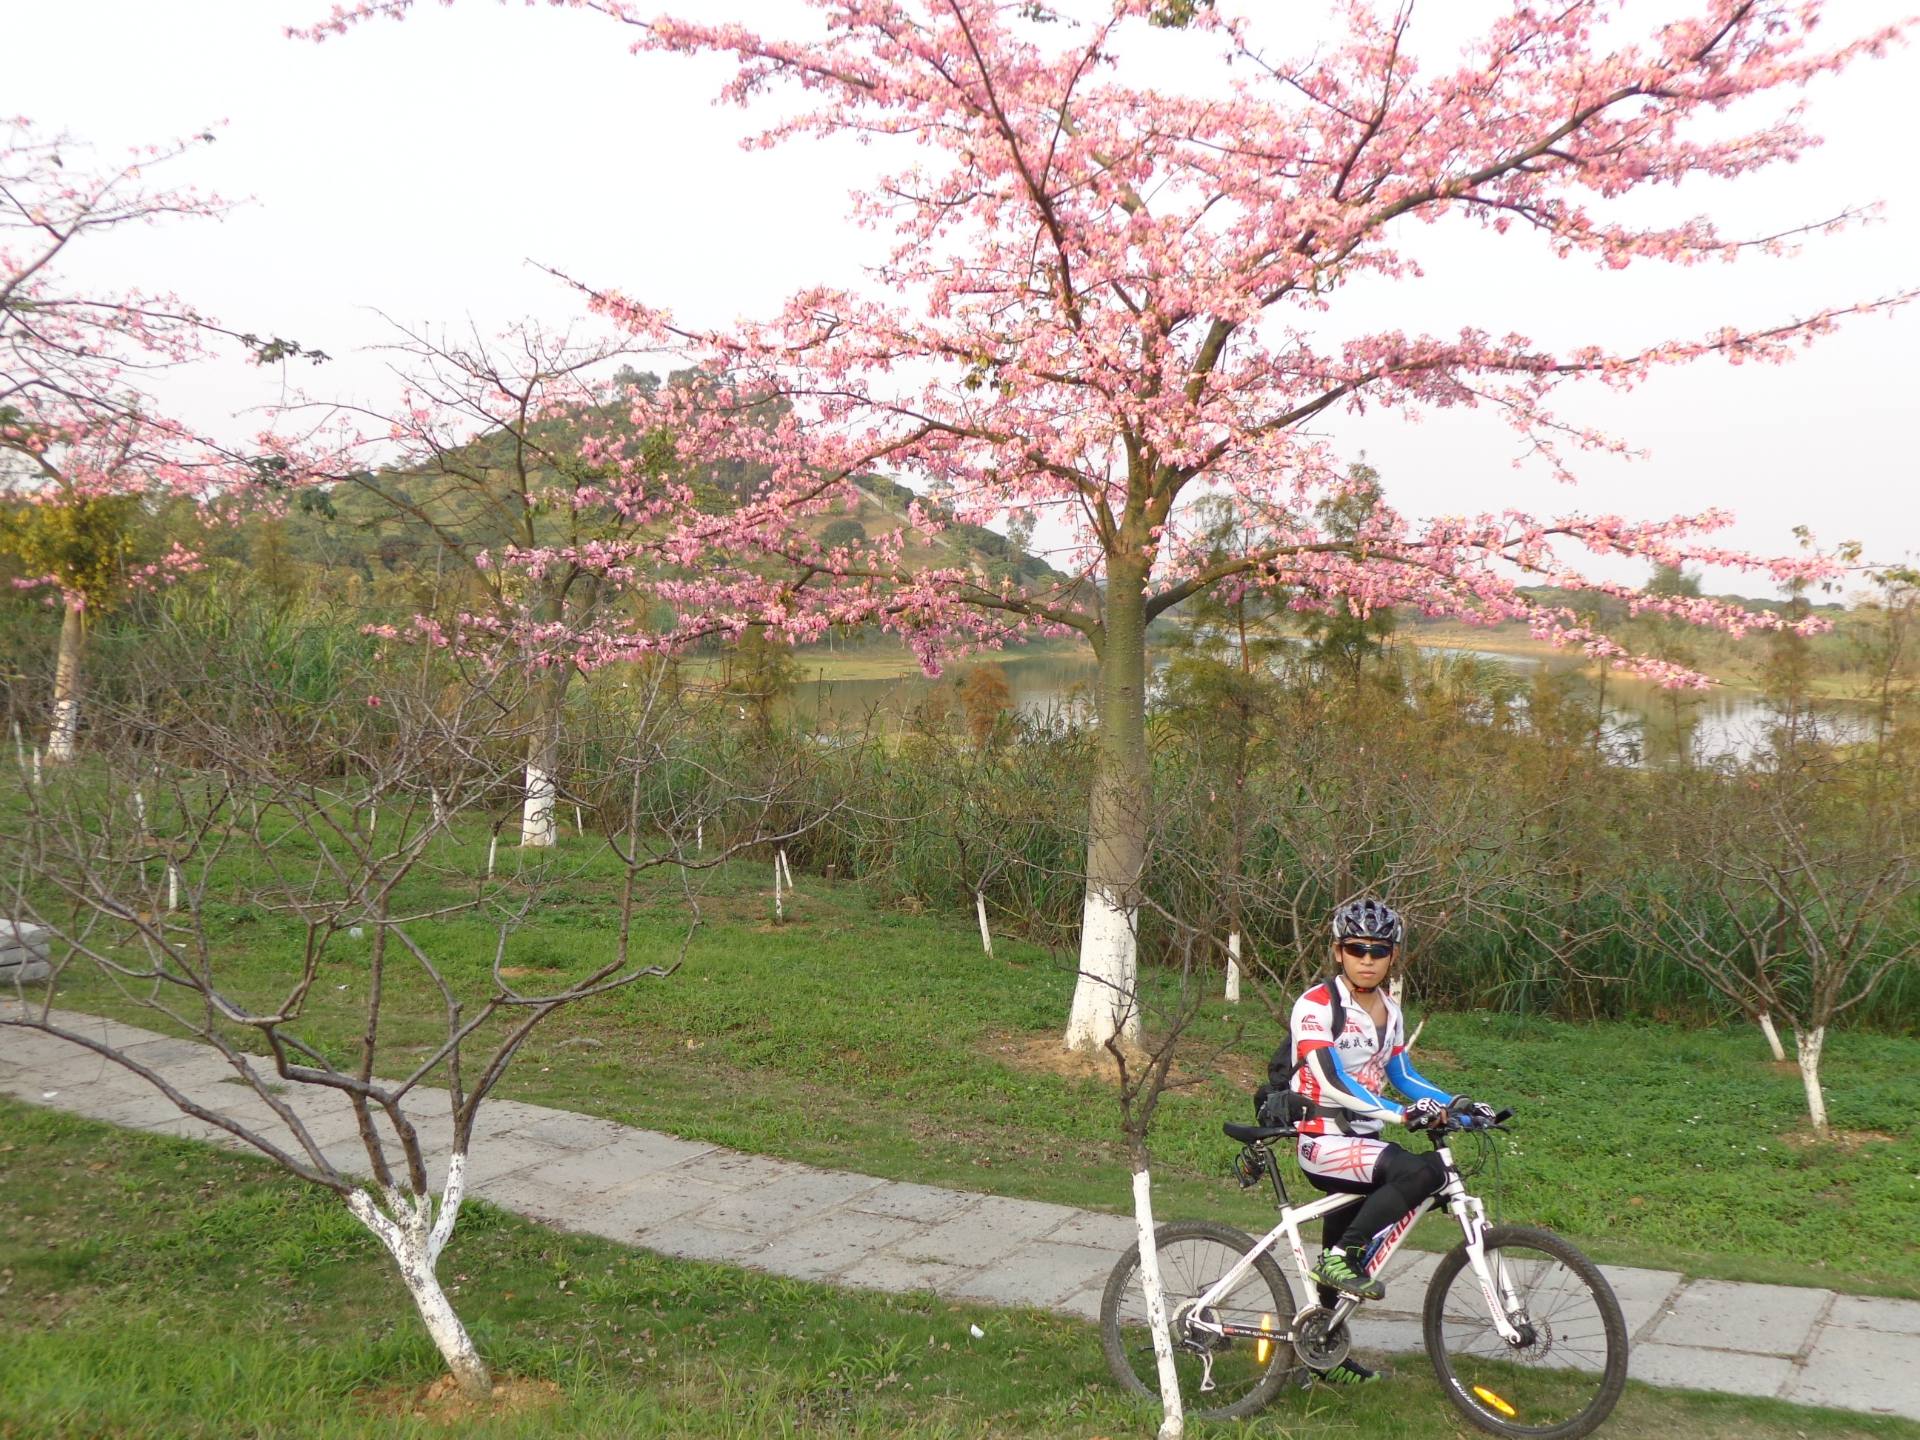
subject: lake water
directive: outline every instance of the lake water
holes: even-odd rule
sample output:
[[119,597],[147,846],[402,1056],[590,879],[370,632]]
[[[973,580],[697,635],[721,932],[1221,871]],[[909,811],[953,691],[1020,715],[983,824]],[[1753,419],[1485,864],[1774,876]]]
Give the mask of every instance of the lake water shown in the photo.
[[[954,684],[970,663],[996,663],[1005,673],[1016,710],[1035,720],[1087,718],[1096,667],[1091,655],[1046,651],[1036,654],[988,655],[955,664],[938,680],[918,675],[868,680],[807,681],[796,687],[786,709],[814,730],[871,724],[882,730],[898,728],[942,689],[958,713]],[[1625,761],[1656,766],[1674,763],[1685,747],[1695,761],[1749,755],[1762,743],[1774,716],[1761,697],[1751,692],[1720,687],[1704,691],[1671,692],[1645,681],[1613,674],[1607,676],[1605,698],[1606,729],[1612,749]],[[1541,657],[1486,651],[1415,647],[1422,657],[1441,665],[1464,656],[1496,672],[1511,672],[1521,709],[1534,672],[1577,672],[1583,663],[1578,656]],[[1867,732],[1860,708],[1835,701],[1819,706],[1820,721],[1844,739],[1860,739]]]

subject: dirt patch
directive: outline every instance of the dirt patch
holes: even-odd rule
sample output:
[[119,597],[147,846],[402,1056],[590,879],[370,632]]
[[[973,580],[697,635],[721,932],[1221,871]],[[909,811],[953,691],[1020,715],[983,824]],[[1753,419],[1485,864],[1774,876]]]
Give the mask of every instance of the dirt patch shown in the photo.
[[443,1424],[513,1415],[542,1409],[559,1403],[564,1396],[559,1385],[552,1381],[513,1377],[496,1380],[491,1394],[487,1399],[472,1400],[461,1393],[453,1376],[448,1373],[425,1386],[392,1386],[365,1393],[364,1398],[382,1414],[411,1416]]
[[1801,1150],[1829,1147],[1852,1152],[1873,1144],[1895,1143],[1897,1136],[1875,1130],[1850,1131],[1833,1129],[1823,1136],[1808,1128],[1785,1133],[1780,1137],[1787,1146]]
[[503,978],[514,979],[533,977],[547,977],[563,975],[568,972],[558,967],[526,966],[503,966],[499,973]]
[[[1108,1050],[1066,1051],[1056,1031],[1034,1035],[990,1033],[982,1040],[980,1048],[991,1059],[1025,1073],[1050,1074],[1064,1079],[1116,1084],[1119,1071],[1114,1056]],[[1234,1050],[1209,1056],[1198,1052],[1176,1062],[1171,1079],[1179,1085],[1207,1079],[1218,1079],[1249,1094],[1266,1080],[1266,1066],[1253,1058]],[[1126,1055],[1130,1074],[1136,1074],[1148,1063],[1146,1052],[1131,1048]]]

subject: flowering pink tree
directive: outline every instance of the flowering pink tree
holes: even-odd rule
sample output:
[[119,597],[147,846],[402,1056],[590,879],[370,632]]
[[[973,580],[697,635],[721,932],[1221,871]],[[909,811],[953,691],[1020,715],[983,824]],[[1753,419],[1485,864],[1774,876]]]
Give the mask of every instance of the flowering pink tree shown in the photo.
[[[1089,0],[1071,16],[1028,0],[810,0],[825,24],[788,39],[733,24],[645,17],[621,0],[572,0],[629,27],[636,51],[729,55],[739,67],[724,96],[748,106],[784,81],[800,96],[756,143],[850,134],[900,162],[855,200],[855,217],[892,241],[863,291],[803,290],[770,320],[708,331],[611,289],[582,285],[596,309],[701,367],[711,383],[697,411],[670,396],[653,407],[688,459],[764,464],[770,482],[725,515],[680,514],[664,548],[705,573],[657,587],[691,610],[767,622],[802,640],[840,623],[877,620],[906,634],[926,658],[1029,628],[1084,635],[1098,658],[1099,765],[1091,818],[1079,983],[1065,1039],[1095,1047],[1134,1026],[1135,920],[1147,851],[1146,626],[1200,592],[1277,591],[1301,609],[1398,605],[1485,622],[1524,619],[1538,635],[1677,684],[1705,683],[1521,595],[1519,581],[1613,590],[1629,607],[1738,631],[1782,622],[1699,597],[1659,597],[1583,579],[1581,554],[1750,567],[1780,579],[1823,572],[1819,559],[1768,560],[1715,545],[1723,511],[1643,523],[1609,515],[1494,513],[1417,522],[1381,504],[1336,535],[1325,524],[1353,485],[1346,461],[1305,427],[1335,412],[1487,407],[1509,420],[1532,454],[1567,478],[1578,453],[1619,446],[1554,414],[1555,392],[1577,380],[1625,391],[1660,369],[1699,360],[1781,362],[1848,314],[1898,302],[1898,296],[1615,349],[1592,343],[1555,350],[1490,322],[1452,336],[1380,331],[1330,338],[1350,288],[1421,279],[1407,239],[1416,224],[1533,234],[1559,258],[1609,268],[1728,260],[1787,241],[1730,237],[1706,217],[1671,225],[1638,221],[1620,202],[1642,188],[1742,175],[1801,157],[1814,143],[1785,107],[1734,133],[1723,115],[1735,102],[1791,92],[1895,41],[1892,29],[1823,47],[1813,41],[1822,6],[1783,0],[1696,0],[1688,16],[1641,32],[1605,0],[1541,8],[1516,0],[1456,57],[1415,56],[1410,6],[1338,5],[1341,34],[1302,40],[1298,59],[1270,53],[1252,22],[1165,0]],[[882,468],[912,478],[932,503],[914,507],[915,528],[1049,520],[1072,535],[1072,579],[1037,587],[903,562],[904,536],[830,548],[815,540],[817,517],[853,499],[857,476]],[[1184,24],[1219,63],[1191,93],[1127,82],[1126,57],[1155,24]],[[1220,557],[1192,516],[1204,496],[1224,497],[1272,539],[1257,550]],[[404,15],[413,0],[381,0],[342,10],[308,33],[323,38],[372,15]],[[739,420],[775,398],[792,409],[777,427]]]
[[629,349],[620,339],[577,337],[524,323],[495,338],[441,338],[403,327],[385,350],[402,387],[396,404],[385,410],[335,405],[311,442],[291,444],[286,458],[303,482],[349,484],[437,555],[443,603],[402,627],[380,627],[391,636],[485,654],[527,673],[528,737],[521,836],[523,846],[554,845],[563,705],[573,675],[611,660],[635,658],[656,648],[635,591],[636,567],[665,514],[691,499],[664,481],[675,454],[663,436],[632,423],[630,411],[645,417],[652,380],[612,373]]
[[0,121],[0,501],[10,512],[6,540],[26,571],[18,584],[48,586],[65,608],[57,658],[48,754],[55,762],[71,759],[78,731],[81,663],[86,620],[130,589],[157,583],[197,567],[198,561],[178,543],[147,564],[132,564],[129,529],[141,504],[170,497],[204,501],[252,473],[241,459],[158,412],[144,381],[151,371],[202,357],[211,335],[230,335],[263,359],[303,353],[296,343],[228,333],[172,295],[137,291],[98,293],[67,281],[62,265],[95,236],[175,216],[211,217],[226,208],[217,198],[152,187],[147,173],[213,138],[205,134],[174,145],[142,148],[117,167],[87,168],[70,140],[40,134],[24,119]]

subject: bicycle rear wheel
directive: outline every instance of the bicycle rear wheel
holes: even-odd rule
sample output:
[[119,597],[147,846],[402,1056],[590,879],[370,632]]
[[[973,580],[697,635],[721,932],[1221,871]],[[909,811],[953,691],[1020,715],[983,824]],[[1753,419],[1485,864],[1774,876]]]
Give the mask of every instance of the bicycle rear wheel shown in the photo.
[[[1253,1239],[1229,1226],[1206,1222],[1175,1222],[1156,1228],[1156,1246],[1185,1414],[1198,1418],[1227,1419],[1250,1417],[1268,1404],[1286,1381],[1295,1364],[1289,1336],[1294,1310],[1292,1295],[1282,1272],[1268,1254],[1260,1255],[1243,1279],[1200,1319],[1256,1334],[1217,1335],[1187,1323],[1195,1302],[1255,1247]],[[1139,1272],[1139,1245],[1124,1252],[1109,1276],[1101,1309],[1103,1347],[1115,1380],[1133,1394],[1159,1396],[1158,1370]],[[1202,1392],[1210,1363],[1212,1390]]]
[[1438,1378],[1452,1403],[1474,1424],[1494,1434],[1538,1440],[1571,1440],[1589,1434],[1611,1414],[1627,1376],[1628,1337],[1617,1299],[1597,1267],[1569,1243],[1552,1233],[1527,1227],[1495,1227],[1486,1234],[1486,1256],[1499,1296],[1512,1291],[1520,1305],[1508,1318],[1522,1331],[1525,1343],[1513,1346],[1497,1332],[1463,1244],[1443,1257],[1427,1290],[1424,1318],[1424,1339]]

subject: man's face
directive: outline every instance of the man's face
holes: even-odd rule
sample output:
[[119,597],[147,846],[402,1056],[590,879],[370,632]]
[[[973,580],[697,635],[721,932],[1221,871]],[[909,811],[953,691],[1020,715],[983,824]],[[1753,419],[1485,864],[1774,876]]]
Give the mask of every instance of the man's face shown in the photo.
[[1335,944],[1335,955],[1350,986],[1360,989],[1374,989],[1384,982],[1392,967],[1396,947],[1383,941],[1346,940]]

